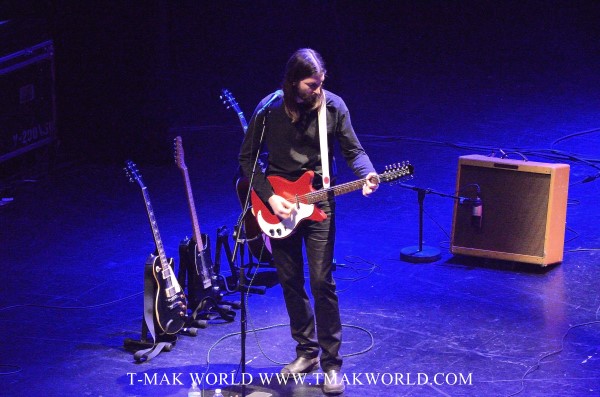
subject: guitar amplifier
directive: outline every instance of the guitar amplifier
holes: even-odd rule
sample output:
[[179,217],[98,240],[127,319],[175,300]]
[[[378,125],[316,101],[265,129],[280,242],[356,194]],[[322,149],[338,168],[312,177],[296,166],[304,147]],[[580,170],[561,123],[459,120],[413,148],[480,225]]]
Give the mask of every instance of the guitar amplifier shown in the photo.
[[478,155],[469,155],[459,157],[456,191],[458,196],[472,198],[461,202],[456,202],[454,206],[452,227],[451,246],[451,253],[534,264],[544,266],[562,261],[563,255],[569,176],[570,167],[566,164],[554,164],[495,158]]
[[0,58],[0,162],[4,161],[22,154],[31,150],[51,143],[56,137],[55,119],[56,118],[53,41],[47,41]]

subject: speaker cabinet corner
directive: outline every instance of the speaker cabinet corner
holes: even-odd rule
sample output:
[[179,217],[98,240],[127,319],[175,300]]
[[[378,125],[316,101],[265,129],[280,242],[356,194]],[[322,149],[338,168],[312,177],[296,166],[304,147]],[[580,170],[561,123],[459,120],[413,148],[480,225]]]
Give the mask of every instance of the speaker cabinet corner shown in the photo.
[[459,158],[456,186],[457,196],[475,198],[478,190],[481,201],[481,217],[475,225],[472,220],[474,212],[471,202],[455,202],[453,214],[451,244],[451,253],[456,254],[535,264],[543,266],[562,262],[563,257],[569,177],[570,168],[568,164],[552,164],[519,160],[501,159],[478,155],[467,155]]

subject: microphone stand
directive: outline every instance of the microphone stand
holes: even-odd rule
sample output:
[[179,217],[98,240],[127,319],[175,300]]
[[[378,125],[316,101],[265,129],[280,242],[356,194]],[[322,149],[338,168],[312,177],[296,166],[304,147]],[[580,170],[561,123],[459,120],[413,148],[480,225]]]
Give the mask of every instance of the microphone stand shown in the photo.
[[423,224],[424,202],[426,194],[435,194],[444,197],[460,200],[461,203],[470,200],[469,198],[438,192],[428,188],[422,188],[411,185],[400,183],[399,186],[416,191],[417,193],[419,208],[419,238],[417,246],[408,246],[401,249],[400,260],[411,263],[427,263],[434,262],[441,259],[441,255],[440,250],[434,247],[423,245]]
[[[242,390],[242,397],[246,396],[246,389],[243,381],[243,377],[245,373],[246,363],[245,351],[246,341],[247,319],[247,310],[246,312],[247,296],[251,287],[245,285],[245,274],[243,260],[243,254],[240,259],[238,291],[240,291],[241,313],[240,325],[241,351],[241,357],[240,361],[242,378],[241,386]],[[231,256],[232,263],[236,260],[237,252],[241,243],[247,240],[240,238],[243,220],[248,211],[250,204],[251,191],[256,171],[264,136],[266,125],[267,114],[264,114],[262,128],[256,157],[254,160],[253,169],[249,181],[248,191],[244,203],[242,212],[237,224],[234,229],[235,237],[235,242],[233,252]]]

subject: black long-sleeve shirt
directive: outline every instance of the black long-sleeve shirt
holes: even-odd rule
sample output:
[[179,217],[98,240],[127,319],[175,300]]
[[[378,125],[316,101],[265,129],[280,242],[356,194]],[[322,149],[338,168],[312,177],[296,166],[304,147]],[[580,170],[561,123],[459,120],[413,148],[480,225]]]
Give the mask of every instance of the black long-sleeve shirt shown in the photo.
[[[312,183],[316,189],[322,188],[319,138],[317,132],[318,110],[302,111],[300,120],[294,124],[285,111],[282,96],[274,101],[266,111],[256,114],[274,93],[261,100],[252,117],[239,154],[239,162],[242,170],[247,178],[251,175],[263,128],[263,122],[265,120],[264,147],[268,152],[268,165],[265,174],[259,168],[254,176],[253,187],[260,198],[265,202],[275,193],[265,175],[278,175],[293,181],[309,170],[313,170],[317,176]],[[359,178],[363,178],[370,172],[375,172],[373,165],[360,143],[352,126],[347,106],[340,97],[326,90],[327,131],[330,169],[332,184],[335,182],[333,172],[333,146],[336,140],[348,165]]]

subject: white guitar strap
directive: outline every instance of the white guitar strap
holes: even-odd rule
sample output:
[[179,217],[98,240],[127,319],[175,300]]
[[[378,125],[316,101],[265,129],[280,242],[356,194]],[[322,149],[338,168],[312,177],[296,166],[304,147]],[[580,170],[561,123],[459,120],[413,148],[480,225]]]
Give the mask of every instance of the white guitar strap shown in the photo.
[[330,188],[329,158],[327,136],[326,104],[325,92],[323,89],[322,96],[322,100],[321,105],[319,109],[318,116],[318,131],[320,143],[320,147],[322,168],[322,174],[323,188]]

